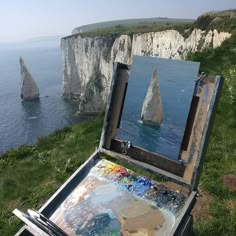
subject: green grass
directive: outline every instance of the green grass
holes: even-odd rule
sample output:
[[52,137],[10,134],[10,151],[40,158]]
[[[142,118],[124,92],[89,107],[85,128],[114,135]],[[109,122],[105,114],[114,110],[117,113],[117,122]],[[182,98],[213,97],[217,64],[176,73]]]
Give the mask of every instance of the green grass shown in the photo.
[[223,177],[228,174],[236,174],[236,33],[234,30],[231,38],[223,43],[222,46],[216,49],[210,49],[190,55],[188,59],[199,61],[201,62],[201,70],[209,74],[215,75],[217,74],[222,75],[225,79],[223,89],[217,110],[210,141],[207,152],[201,177],[200,186],[201,189],[209,193],[214,197],[214,201],[210,205],[210,210],[209,214],[211,219],[206,221],[205,219],[200,220],[194,224],[194,231],[196,235],[207,235],[211,236],[220,235],[236,235],[236,192],[231,191],[223,185]]
[[196,21],[186,20],[181,20],[169,19],[157,21],[153,21],[150,19],[146,21],[140,22],[139,24],[135,23],[125,24],[115,24],[111,22],[104,22],[88,25],[84,28],[88,27],[85,32],[67,36],[64,38],[77,37],[77,36],[84,37],[107,37],[115,38],[123,34],[132,36],[134,34],[140,34],[152,32],[156,32],[173,29],[176,30],[186,38],[190,35],[193,29],[196,28],[208,31],[216,29],[219,31],[233,32],[236,28],[236,23],[235,25],[236,17],[236,10],[231,10],[227,11],[215,12],[211,12],[201,15]]
[[161,23],[152,23],[141,25],[136,25],[120,26],[104,28],[96,29],[87,32],[81,33],[76,34],[64,37],[64,39],[67,38],[80,36],[81,37],[111,37],[115,38],[123,34],[132,36],[134,34],[140,34],[145,33],[162,31],[166,30],[173,29],[177,30],[184,35],[185,35],[185,30],[192,27],[193,23],[191,22],[165,22]]
[[236,10],[225,10],[227,11],[213,12],[209,12],[202,15],[194,22],[193,27],[199,28],[205,30],[212,30],[216,29],[219,31],[225,31],[230,32],[236,29],[236,23],[235,25],[236,15]]
[[83,29],[83,32],[87,32],[92,31],[99,29],[110,28],[114,27],[118,28],[123,27],[128,27],[126,26],[132,27],[144,25],[153,24],[158,24],[171,23],[176,22],[174,23],[189,22],[193,22],[193,20],[187,19],[181,19],[165,18],[161,18],[157,17],[159,18],[150,18],[132,19],[128,19],[111,21],[101,22],[92,24],[84,25],[76,28],[74,28],[78,30]]
[[15,207],[24,210],[31,208],[39,208],[61,185],[95,150],[99,143],[101,129],[103,120],[103,116],[98,117],[83,123],[62,129],[47,137],[40,139],[36,145],[30,146],[22,146],[15,150],[10,150],[0,157],[0,236],[13,235],[19,229],[22,224],[13,216],[12,211]]

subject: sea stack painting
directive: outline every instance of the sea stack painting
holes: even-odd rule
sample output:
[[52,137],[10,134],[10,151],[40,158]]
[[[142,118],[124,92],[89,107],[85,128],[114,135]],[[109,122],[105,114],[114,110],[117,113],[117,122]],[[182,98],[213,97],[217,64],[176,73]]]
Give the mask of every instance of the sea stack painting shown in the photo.
[[142,56],[134,56],[130,73],[121,120],[119,130],[117,136],[119,140],[130,141],[133,145],[172,159],[178,159],[192,99],[195,86],[195,82],[199,69],[199,63],[195,62],[184,61]]
[[20,57],[20,61],[21,79],[21,99],[24,100],[38,100],[39,98],[39,90],[37,85],[33,79],[24,62],[22,58],[23,57]]
[[148,90],[145,98],[143,103],[141,115],[141,120],[142,120],[144,124],[151,125],[160,125],[162,121],[163,117],[162,101],[158,84],[157,75],[157,70],[155,69],[152,76]]

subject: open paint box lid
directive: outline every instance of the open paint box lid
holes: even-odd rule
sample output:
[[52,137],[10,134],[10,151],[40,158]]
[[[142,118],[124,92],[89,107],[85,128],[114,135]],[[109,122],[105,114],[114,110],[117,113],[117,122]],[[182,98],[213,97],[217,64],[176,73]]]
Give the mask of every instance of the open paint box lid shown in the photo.
[[[107,112],[100,146],[104,149],[113,151],[120,154],[125,153],[125,157],[121,155],[120,156],[143,167],[147,167],[159,173],[163,176],[185,185],[191,190],[196,190],[200,175],[201,163],[206,149],[217,102],[223,82],[223,78],[219,76],[214,77],[206,76],[203,72],[200,76],[198,73],[200,64],[196,62],[164,59],[150,57],[134,56],[131,71],[122,64],[118,64],[114,75],[112,92],[109,99]],[[158,120],[157,116],[161,116],[161,121],[159,124],[151,123],[152,118]],[[153,112],[157,106],[162,110],[160,114]],[[156,91],[151,80],[157,81]],[[156,102],[152,97],[157,97],[159,94],[159,98]],[[148,116],[147,113],[151,114],[145,121],[144,115]]]
[[27,215],[17,210],[13,212],[27,224],[16,235],[104,235],[187,235],[192,222],[191,212],[196,200],[196,192],[201,171],[202,161],[207,144],[216,104],[222,84],[221,76],[211,77],[202,74],[198,77],[199,63],[156,58],[135,56],[131,67],[119,63],[115,64],[100,143],[100,147],[65,183],[45,204],[38,212],[30,210]]

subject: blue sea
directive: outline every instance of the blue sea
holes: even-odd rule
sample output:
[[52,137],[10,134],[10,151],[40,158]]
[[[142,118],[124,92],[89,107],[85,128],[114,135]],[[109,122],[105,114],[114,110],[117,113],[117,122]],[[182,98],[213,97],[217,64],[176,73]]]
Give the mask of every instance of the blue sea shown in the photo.
[[[0,47],[0,154],[11,148],[24,144],[32,144],[36,142],[39,137],[46,136],[56,130],[68,125],[80,122],[82,118],[76,116],[77,106],[65,101],[61,96],[62,72],[61,54],[58,40],[55,44],[40,45],[40,42],[31,46],[27,44],[15,46]],[[20,98],[20,72],[19,59],[21,55],[25,63],[37,84],[40,92],[40,100],[37,102],[23,102]]]
[[[133,60],[124,107],[122,115],[118,137],[123,140],[130,141],[134,145],[139,146],[149,151],[160,154],[171,159],[178,159],[185,128],[193,94],[195,86],[195,80],[197,76],[200,64],[196,62],[163,59],[159,58],[135,56]],[[142,107],[152,76],[154,69],[157,69],[157,74],[160,93],[162,101],[163,113],[163,120],[160,126],[154,126],[144,125],[140,119],[141,115]]]

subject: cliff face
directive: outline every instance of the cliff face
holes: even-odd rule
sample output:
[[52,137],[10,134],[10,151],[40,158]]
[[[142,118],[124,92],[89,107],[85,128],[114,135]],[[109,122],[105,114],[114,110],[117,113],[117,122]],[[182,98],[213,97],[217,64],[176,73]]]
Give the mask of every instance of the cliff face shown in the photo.
[[177,30],[168,30],[160,32],[154,32],[142,34],[137,34],[132,37],[126,35],[122,35],[116,38],[108,37],[83,38],[78,35],[74,35],[61,39],[61,45],[63,64],[63,81],[62,92],[65,97],[71,99],[76,99],[79,103],[79,112],[98,112],[104,110],[106,99],[109,89],[112,73],[113,62],[119,62],[127,64],[132,64],[132,55],[152,56],[156,56],[164,58],[180,59],[184,59],[189,52],[195,52],[203,49],[207,47],[211,47],[215,48],[220,46],[225,39],[229,38],[232,34],[225,32],[217,32],[217,30],[207,32],[199,29],[194,29],[186,39]]

